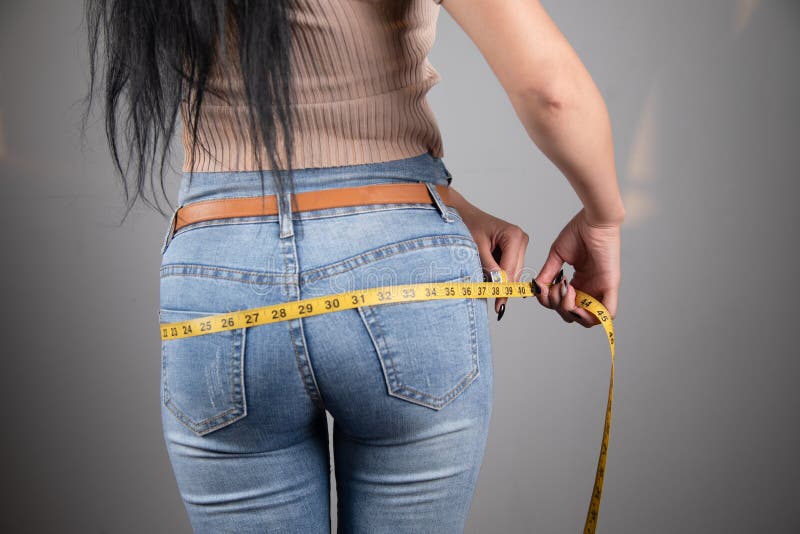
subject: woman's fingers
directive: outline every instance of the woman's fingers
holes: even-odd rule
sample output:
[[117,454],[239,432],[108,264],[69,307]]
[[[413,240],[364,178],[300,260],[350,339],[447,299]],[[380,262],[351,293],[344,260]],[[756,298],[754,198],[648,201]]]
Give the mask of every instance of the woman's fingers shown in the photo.
[[618,290],[616,287],[615,289],[607,292],[603,297],[602,301],[601,301],[608,311],[612,319],[616,318],[618,303]]
[[550,284],[539,284],[542,290],[539,300],[546,307],[555,311],[561,316],[564,321],[569,323],[576,322],[587,328],[599,324],[599,321],[589,312],[576,304],[576,289],[563,278],[563,270],[562,268]]
[[563,277],[563,269],[556,278],[550,288],[549,295],[549,305],[561,316],[564,321],[569,323],[574,322],[579,319],[576,315],[569,313],[567,309],[571,309],[570,302],[574,305],[575,294],[573,289],[571,295],[568,289],[566,280]]
[[[480,258],[483,269],[487,273],[500,270],[500,266],[496,261],[494,256],[492,253],[491,244],[488,238],[486,239],[476,239],[475,241],[478,248]],[[500,313],[500,307],[506,299],[496,299],[495,302],[495,312]],[[484,277],[488,282],[491,278],[485,274]],[[498,258],[500,254],[498,250]]]
[[[500,245],[501,255],[499,262],[500,268],[504,270],[508,276],[510,282],[515,282],[519,281],[524,261],[525,253],[529,240],[528,235],[518,227],[512,227],[507,230]],[[508,299],[501,299],[505,301]]]
[[558,312],[566,322],[577,322],[587,328],[599,323],[591,313],[576,304],[576,292],[574,286],[564,281],[566,289],[565,294],[557,309]]
[[512,281],[519,282],[521,277],[522,271],[524,267],[525,256],[525,252],[527,245],[527,241],[525,246],[518,255],[517,261],[512,278]]
[[[519,281],[524,263],[525,254],[530,237],[518,226],[509,226],[503,233],[493,248],[489,239],[476,241],[484,270],[488,272],[502,270],[506,271],[509,281]],[[495,303],[495,310],[498,314],[498,320],[503,316],[508,298],[496,298]]]
[[[528,235],[518,226],[512,226],[505,232],[503,241],[505,246],[501,249],[500,264],[500,268],[505,271],[509,282],[519,282],[520,275],[522,274],[522,266],[525,261],[525,251],[528,247]],[[506,301],[508,303],[508,298],[499,298],[498,310],[501,311],[498,322],[505,312]]]
[[542,292],[538,295],[539,302],[547,308],[553,309],[552,298],[552,294],[559,289],[556,285],[549,286],[552,283],[557,284],[561,280],[555,281],[565,261],[551,248],[547,258],[538,275],[535,279],[535,281]]

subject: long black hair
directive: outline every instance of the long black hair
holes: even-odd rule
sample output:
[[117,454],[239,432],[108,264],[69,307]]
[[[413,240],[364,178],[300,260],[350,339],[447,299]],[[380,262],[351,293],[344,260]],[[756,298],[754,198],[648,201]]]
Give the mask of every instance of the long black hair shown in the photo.
[[[161,194],[169,201],[164,185],[165,165],[170,155],[170,146],[182,100],[186,99],[190,110],[186,125],[191,131],[191,170],[198,148],[198,125],[207,82],[213,69],[218,68],[227,75],[241,75],[249,111],[248,135],[264,188],[264,180],[259,147],[266,146],[274,185],[284,201],[284,191],[295,192],[292,177],[293,118],[291,113],[290,54],[291,32],[288,14],[291,0],[85,0],[84,11],[88,34],[90,78],[81,131],[83,136],[102,67],[105,114],[105,131],[113,162],[122,182],[126,204],[125,218],[138,198],[164,215],[156,196],[154,179],[157,163]],[[285,154],[278,154],[275,148],[279,125],[283,133]],[[153,203],[146,196],[147,184],[153,192]],[[229,43],[233,43],[238,53],[229,53]],[[123,157],[120,136],[127,150]],[[97,60],[100,51],[103,62]]]

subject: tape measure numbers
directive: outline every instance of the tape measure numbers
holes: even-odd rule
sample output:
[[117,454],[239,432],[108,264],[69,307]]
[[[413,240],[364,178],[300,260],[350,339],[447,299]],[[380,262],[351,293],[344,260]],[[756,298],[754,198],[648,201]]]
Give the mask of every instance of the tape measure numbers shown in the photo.
[[[278,304],[207,316],[185,321],[160,324],[162,342],[247,327],[251,327],[356,308],[360,306],[442,299],[467,298],[525,298],[534,295],[532,282],[509,282],[505,272],[501,270],[498,276],[493,273],[493,280],[488,282],[452,282],[424,283],[376,287],[287,302]],[[594,534],[597,522],[604,478],[612,412],[614,376],[615,345],[613,321],[610,314],[603,304],[589,294],[576,289],[576,304],[594,314],[607,334],[611,357],[609,388],[601,446],[593,489],[583,534]]]

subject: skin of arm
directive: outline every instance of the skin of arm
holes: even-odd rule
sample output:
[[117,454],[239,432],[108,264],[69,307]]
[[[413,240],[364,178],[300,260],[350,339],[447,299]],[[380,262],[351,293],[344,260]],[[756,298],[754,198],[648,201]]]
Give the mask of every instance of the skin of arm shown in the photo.
[[[532,140],[565,176],[583,204],[583,208],[570,220],[551,245],[548,256],[534,282],[537,298],[542,305],[557,312],[567,322],[577,322],[587,328],[599,324],[598,319],[575,303],[578,287],[604,303],[613,319],[616,315],[620,280],[620,228],[626,215],[617,182],[612,135],[608,111],[599,90],[573,48],[551,19],[538,0],[444,0],[441,5],[474,42],[508,95],[516,113]],[[482,211],[459,195],[454,195],[455,205],[476,241],[484,270],[504,269],[513,281],[519,280],[529,236],[517,226]],[[563,276],[563,263],[571,264],[576,270],[571,281]],[[504,314],[506,299],[494,301],[499,320]]]
[[534,143],[563,173],[584,205],[586,219],[589,224],[600,227],[622,225],[625,215],[616,175],[613,141],[609,117],[603,98],[587,70],[572,47],[554,23],[538,0],[444,0],[441,4],[476,45],[508,95],[517,115]]

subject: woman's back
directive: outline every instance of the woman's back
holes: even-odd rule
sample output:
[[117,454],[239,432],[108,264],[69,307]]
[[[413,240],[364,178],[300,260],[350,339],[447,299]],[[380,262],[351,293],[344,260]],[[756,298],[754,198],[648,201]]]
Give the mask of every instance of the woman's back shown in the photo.
[[[434,116],[426,100],[427,91],[441,79],[426,57],[433,44],[440,6],[431,0],[298,0],[290,6],[289,17],[292,30],[291,53],[292,112],[296,114],[294,137],[293,168],[338,166],[394,160],[427,153],[439,158],[443,156],[442,139]],[[200,143],[208,150],[197,150],[193,170],[199,172],[269,169],[266,152],[262,152],[261,165],[256,164],[248,139],[236,125],[248,125],[248,111],[241,77],[218,68],[212,72],[198,127]],[[187,108],[184,104],[184,171],[190,170],[191,132],[186,126]]]

